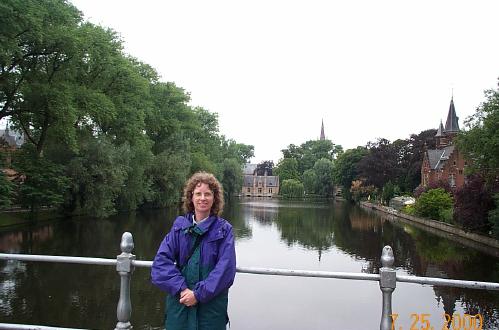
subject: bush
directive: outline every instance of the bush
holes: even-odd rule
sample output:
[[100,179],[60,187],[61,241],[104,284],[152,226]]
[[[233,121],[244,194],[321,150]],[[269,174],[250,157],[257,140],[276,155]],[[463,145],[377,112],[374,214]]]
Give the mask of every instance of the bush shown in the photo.
[[283,197],[288,198],[298,198],[303,197],[304,192],[304,188],[303,184],[299,181],[294,179],[289,179],[282,182],[280,192]]
[[452,196],[454,193],[454,189],[452,188],[447,180],[438,180],[438,181],[430,183],[429,185],[425,186],[418,186],[414,191],[414,196],[418,199],[421,194],[433,189],[441,188],[447,192]]
[[400,188],[392,183],[391,181],[388,181],[383,187],[381,195],[382,201],[383,204],[388,205],[391,199],[400,193]]
[[420,195],[415,204],[415,209],[416,215],[432,219],[438,220],[445,221],[448,214],[448,210],[452,210],[453,204],[453,200],[450,194],[440,187],[436,189],[432,189]]
[[451,208],[447,208],[449,209],[443,209],[439,211],[439,219],[444,222],[448,223],[452,223],[453,217],[453,209]]
[[377,188],[371,185],[367,186],[364,186],[362,181],[360,180],[353,180],[352,183],[350,190],[351,199],[356,202],[357,202],[363,199],[367,199],[374,202],[377,198]]
[[415,206],[413,205],[405,205],[401,210],[401,212],[410,215],[416,215]]

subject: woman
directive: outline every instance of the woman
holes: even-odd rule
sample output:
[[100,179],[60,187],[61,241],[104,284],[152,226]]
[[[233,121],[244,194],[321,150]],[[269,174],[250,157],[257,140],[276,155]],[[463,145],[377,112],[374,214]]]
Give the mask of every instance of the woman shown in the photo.
[[205,172],[197,172],[187,182],[184,189],[184,210],[186,214],[176,218],[171,229],[162,242],[154,259],[151,274],[153,283],[167,293],[165,326],[167,330],[187,329],[208,330],[224,330],[228,321],[227,311],[228,299],[228,290],[234,280],[236,269],[234,238],[231,225],[219,216],[223,208],[223,191],[221,185],[213,175]]

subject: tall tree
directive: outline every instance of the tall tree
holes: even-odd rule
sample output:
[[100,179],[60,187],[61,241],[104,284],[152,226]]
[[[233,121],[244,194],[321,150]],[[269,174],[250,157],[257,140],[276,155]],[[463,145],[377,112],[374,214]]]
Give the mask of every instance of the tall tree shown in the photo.
[[370,142],[367,144],[368,154],[361,159],[357,166],[359,172],[359,176],[363,178],[367,185],[373,185],[377,188],[381,189],[390,179],[398,177],[399,173],[398,162],[398,156],[396,150],[392,144],[386,139],[381,138],[374,142]]
[[323,158],[316,161],[314,165],[313,169],[316,175],[317,181],[317,193],[324,197],[328,197],[332,196],[333,190],[333,164],[331,160]]
[[44,158],[37,158],[32,155],[36,152],[33,148],[26,148],[17,154],[14,162],[15,170],[25,175],[25,179],[19,187],[19,193],[18,198],[21,205],[28,208],[35,213],[41,206],[52,207],[59,207],[64,201],[64,197],[69,185],[69,179],[64,174],[64,167]]
[[223,163],[223,169],[222,186],[223,184],[225,198],[231,201],[235,194],[241,191],[242,183],[242,179],[243,175],[241,165],[236,159],[226,159]]
[[[115,32],[83,21],[81,13],[66,0],[7,0],[0,3],[0,119],[9,116],[13,125],[24,132],[27,141],[15,167],[27,177],[20,196],[25,201],[32,201],[31,205],[59,205],[63,198],[66,211],[82,212],[104,217],[120,209],[132,210],[142,206],[161,207],[178,203],[184,179],[193,171],[204,170],[212,172],[228,183],[232,174],[253,156],[253,146],[239,143],[220,134],[217,114],[200,107],[190,107],[190,95],[172,82],[161,82],[154,68],[124,53],[121,40]],[[48,189],[48,182],[53,180],[53,190]],[[45,190],[46,200],[39,194]],[[230,185],[237,188],[237,180]],[[37,169],[29,164],[38,164]]]
[[347,150],[343,153],[339,155],[335,162],[333,170],[333,179],[335,183],[341,185],[345,189],[350,189],[353,181],[359,178],[359,173],[357,167],[357,165],[363,157],[367,155],[368,151],[365,147],[359,147]]
[[298,147],[292,144],[288,146],[288,148],[281,150],[285,159],[288,158],[297,159],[299,176],[301,177],[306,170],[313,168],[316,161],[323,158],[331,160],[335,159],[338,155],[342,153],[343,149],[340,145],[336,145],[330,140],[309,140],[302,144]]
[[282,158],[279,162],[277,166],[274,171],[274,175],[278,175],[281,183],[285,180],[292,179],[297,180],[301,179],[298,170],[298,161],[294,158]]
[[498,180],[499,176],[499,90],[487,90],[485,93],[486,99],[477,109],[474,115],[467,119],[466,124],[467,130],[458,135],[456,142],[460,150],[464,153],[466,158],[469,160],[468,164],[470,172],[478,172],[483,174],[488,181]]
[[307,169],[303,174],[303,181],[304,189],[306,194],[314,194],[317,192],[318,184],[318,180],[317,175],[314,170],[315,169]]

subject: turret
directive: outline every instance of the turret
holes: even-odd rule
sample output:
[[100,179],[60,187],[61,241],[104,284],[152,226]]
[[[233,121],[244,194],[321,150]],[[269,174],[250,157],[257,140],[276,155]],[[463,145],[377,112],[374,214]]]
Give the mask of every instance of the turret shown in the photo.
[[442,121],[440,121],[440,123],[439,127],[435,136],[437,148],[445,145],[447,141],[446,141],[443,124],[442,125]]
[[458,118],[456,114],[455,108],[453,100],[452,96],[445,126],[445,133],[449,134],[455,134],[460,131],[458,122]]

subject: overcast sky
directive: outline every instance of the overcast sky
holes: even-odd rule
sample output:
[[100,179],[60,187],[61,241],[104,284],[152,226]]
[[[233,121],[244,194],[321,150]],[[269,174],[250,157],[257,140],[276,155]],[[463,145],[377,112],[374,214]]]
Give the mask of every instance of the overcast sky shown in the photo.
[[277,1],[271,0],[231,1],[71,0],[90,21],[117,30],[124,42],[126,52],[156,68],[164,81],[173,81],[191,94],[191,104],[218,113],[221,133],[241,143],[255,145],[254,163],[270,159],[276,162],[282,157],[281,149],[319,137],[321,122],[323,118],[326,137],[348,149],[382,137],[392,141],[426,129],[437,128],[441,119],[445,121],[452,92],[461,127],[465,118],[474,113],[477,106],[484,101],[483,90],[496,88],[499,75],[499,1],[371,1]]

